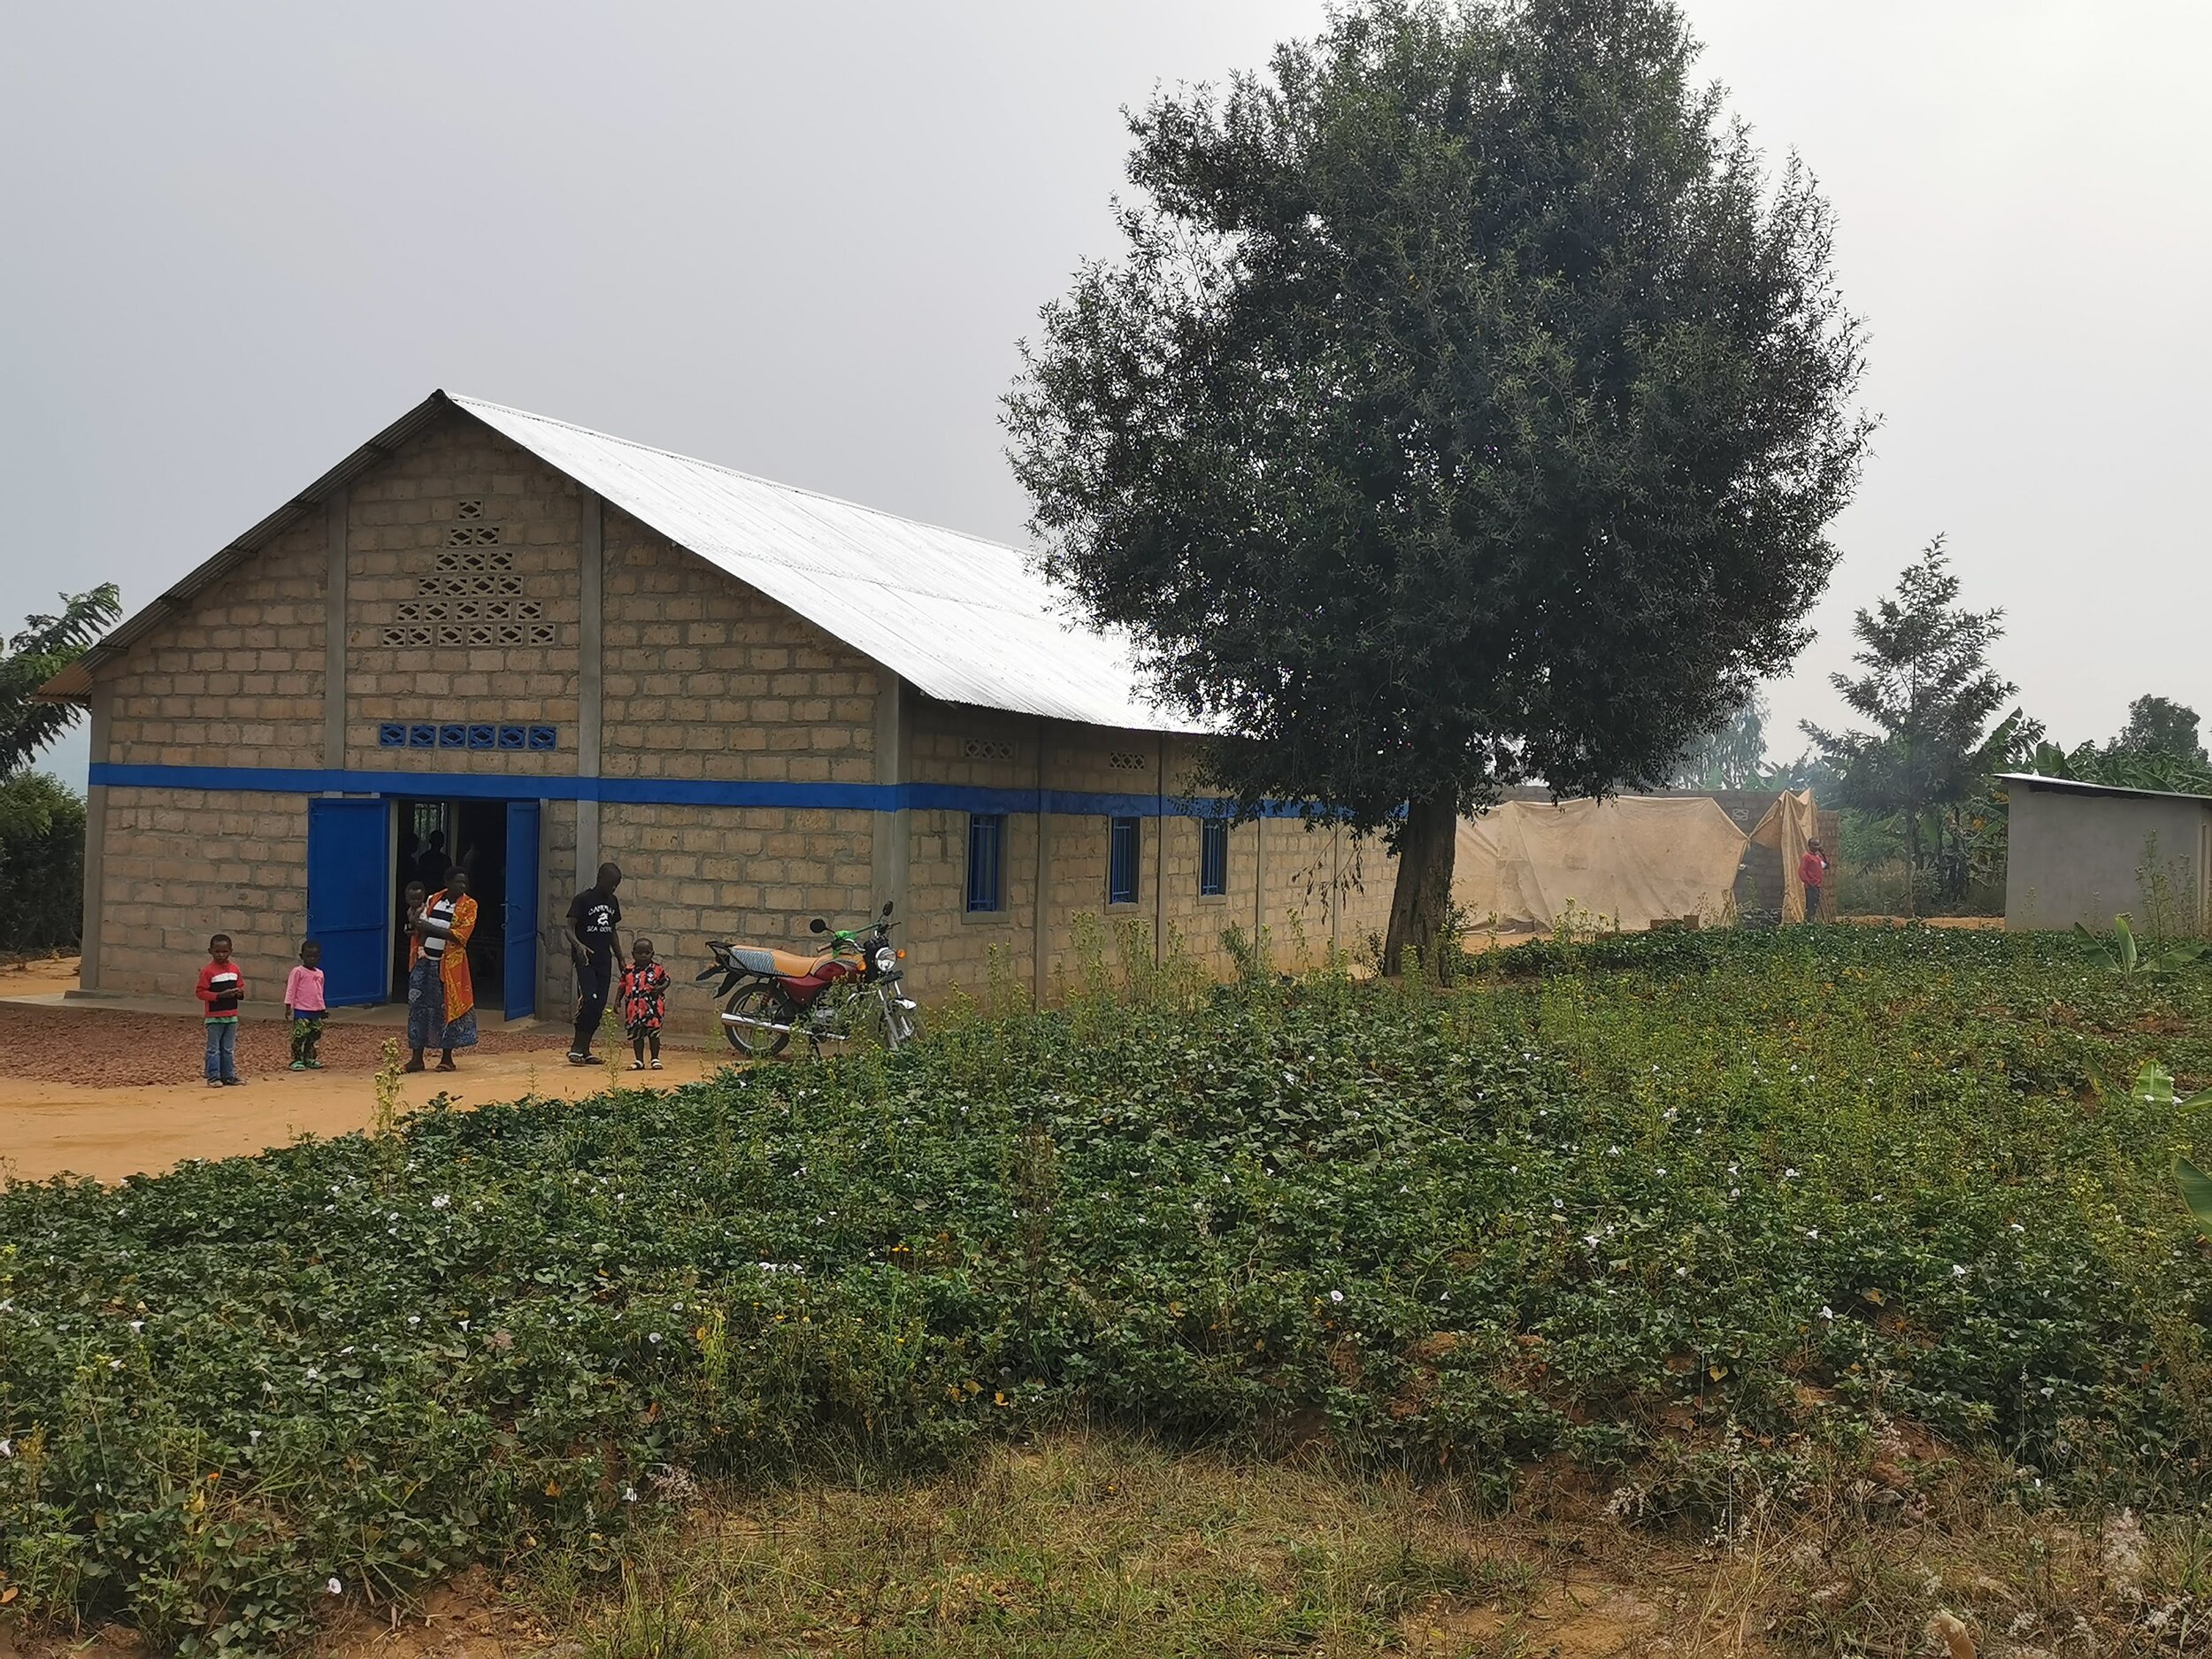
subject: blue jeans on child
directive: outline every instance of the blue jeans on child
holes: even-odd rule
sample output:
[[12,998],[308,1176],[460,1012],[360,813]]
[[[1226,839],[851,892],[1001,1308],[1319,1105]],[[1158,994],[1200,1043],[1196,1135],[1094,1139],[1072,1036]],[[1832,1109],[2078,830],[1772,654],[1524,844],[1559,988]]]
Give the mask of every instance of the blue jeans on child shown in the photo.
[[211,1021],[206,1024],[207,1037],[205,1074],[209,1082],[230,1082],[236,1080],[235,1048],[237,1026],[235,1021]]

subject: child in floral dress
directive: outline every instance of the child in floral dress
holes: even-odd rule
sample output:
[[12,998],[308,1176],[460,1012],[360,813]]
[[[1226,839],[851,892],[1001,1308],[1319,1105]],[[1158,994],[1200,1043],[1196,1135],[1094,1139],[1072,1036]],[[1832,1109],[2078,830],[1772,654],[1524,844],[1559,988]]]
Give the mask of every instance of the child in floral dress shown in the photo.
[[634,1057],[631,1071],[646,1070],[649,1043],[650,1050],[650,1069],[662,1070],[660,1034],[665,1014],[665,996],[671,976],[654,958],[654,947],[650,939],[640,938],[634,941],[633,961],[621,974],[619,992],[624,1024],[632,1041]]

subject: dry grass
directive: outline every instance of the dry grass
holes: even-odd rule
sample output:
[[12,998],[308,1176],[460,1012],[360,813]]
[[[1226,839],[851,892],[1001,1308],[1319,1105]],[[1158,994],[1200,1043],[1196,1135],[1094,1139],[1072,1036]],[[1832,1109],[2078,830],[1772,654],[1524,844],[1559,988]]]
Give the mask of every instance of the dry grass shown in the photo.
[[2205,1541],[2184,1529],[2116,1517],[2100,1529],[2034,1517],[1998,1495],[1992,1471],[1932,1470],[1901,1489],[1861,1479],[1746,1514],[1729,1537],[1662,1538],[1611,1519],[1594,1500],[1535,1493],[1512,1515],[1479,1514],[1456,1488],[1348,1476],[1318,1463],[1245,1463],[1106,1436],[1071,1434],[989,1451],[961,1474],[882,1488],[809,1486],[695,1503],[681,1525],[633,1540],[618,1572],[595,1578],[573,1557],[544,1567],[531,1595],[537,1615],[580,1637],[590,1659],[708,1659],[708,1655],[860,1655],[963,1658],[1397,1654],[1421,1659],[1668,1655],[1702,1659],[1772,1655],[2120,1655],[2212,1654],[2200,1588]]

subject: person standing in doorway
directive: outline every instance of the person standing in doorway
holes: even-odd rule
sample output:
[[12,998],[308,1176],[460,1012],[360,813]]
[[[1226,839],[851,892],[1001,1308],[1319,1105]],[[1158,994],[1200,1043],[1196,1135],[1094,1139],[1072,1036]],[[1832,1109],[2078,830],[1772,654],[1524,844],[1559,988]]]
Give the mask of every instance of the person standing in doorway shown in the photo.
[[1822,918],[1826,875],[1832,865],[1818,840],[1810,841],[1801,860],[1799,874],[1804,891],[1804,913],[1806,921],[1816,921]]
[[442,830],[434,830],[428,834],[426,845],[416,859],[415,872],[428,893],[437,893],[442,888],[450,863],[446,849],[446,841]]
[[446,877],[444,889],[426,906],[412,926],[420,948],[408,977],[408,1031],[411,1056],[403,1071],[422,1072],[426,1048],[436,1046],[442,1051],[437,1071],[455,1071],[454,1049],[475,1045],[478,1040],[472,980],[466,950],[477,920],[478,905],[468,895],[466,873],[457,864]]
[[594,886],[577,895],[568,910],[566,924],[579,979],[580,997],[569,1061],[577,1064],[592,1064],[591,1046],[604,1012],[612,983],[618,927],[623,916],[616,893],[623,878],[619,867],[610,861],[600,865]]

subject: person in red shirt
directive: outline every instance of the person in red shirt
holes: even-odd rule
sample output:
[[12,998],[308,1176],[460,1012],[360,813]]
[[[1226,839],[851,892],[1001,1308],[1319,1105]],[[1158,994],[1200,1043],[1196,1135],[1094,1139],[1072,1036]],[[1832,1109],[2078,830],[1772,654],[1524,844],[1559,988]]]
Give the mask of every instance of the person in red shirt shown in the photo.
[[203,1003],[206,1030],[205,1077],[210,1085],[237,1086],[242,1082],[235,1068],[235,1043],[239,1009],[246,992],[242,973],[232,959],[232,941],[227,934],[217,933],[210,941],[211,959],[200,972],[195,993]]
[[1804,914],[1806,921],[1817,921],[1822,917],[1825,878],[1832,864],[1818,840],[1809,841],[1807,849],[1801,859],[1799,872],[1805,896]]

